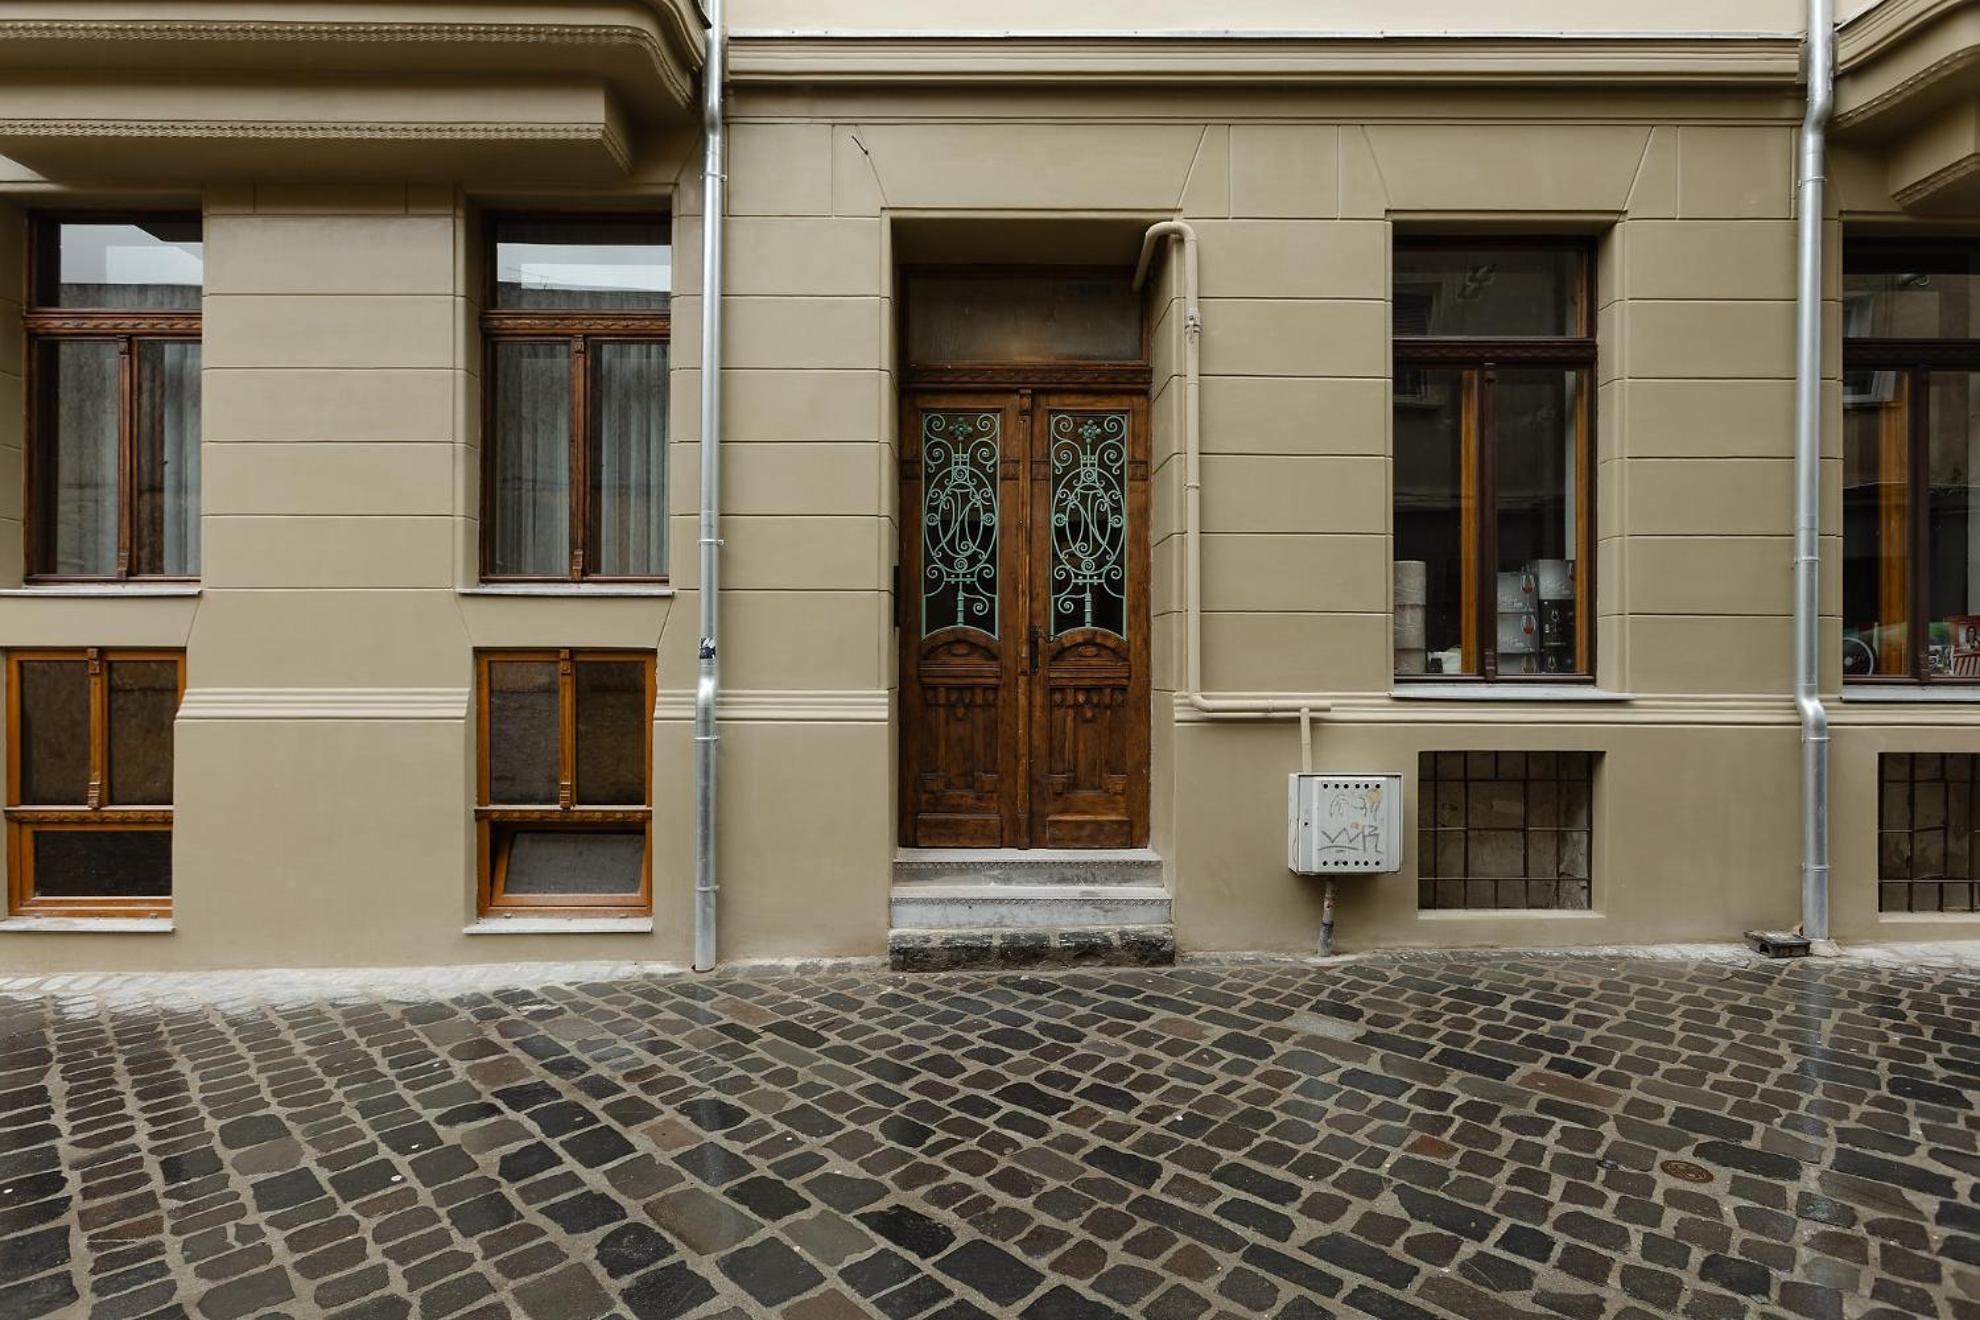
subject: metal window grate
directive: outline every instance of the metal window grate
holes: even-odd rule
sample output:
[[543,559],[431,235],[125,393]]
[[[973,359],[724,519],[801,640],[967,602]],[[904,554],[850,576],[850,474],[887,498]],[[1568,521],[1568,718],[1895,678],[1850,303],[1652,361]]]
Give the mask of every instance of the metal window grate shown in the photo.
[[1591,902],[1593,752],[1422,752],[1419,760],[1418,869],[1420,910],[1497,909],[1588,910]]
[[1879,757],[1880,788],[1878,902],[1880,912],[1972,912],[1980,910],[1980,878],[1975,875],[1975,853],[1980,850],[1980,796],[1973,791],[1980,776],[1980,754],[1888,753]]

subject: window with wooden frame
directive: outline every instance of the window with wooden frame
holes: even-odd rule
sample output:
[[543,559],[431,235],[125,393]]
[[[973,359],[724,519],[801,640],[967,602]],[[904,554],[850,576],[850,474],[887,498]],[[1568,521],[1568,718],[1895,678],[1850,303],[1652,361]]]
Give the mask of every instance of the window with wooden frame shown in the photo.
[[630,217],[502,217],[490,225],[488,289],[482,323],[486,342],[482,577],[487,581],[662,582],[667,578],[666,520],[671,254],[665,218]]
[[203,286],[203,248],[198,215],[39,216],[30,227],[30,304],[24,316],[28,347],[25,563],[29,582],[196,578],[199,574],[201,301]]
[[1843,663],[1850,682],[1980,682],[1980,243],[1851,242],[1844,256]]
[[8,753],[6,819],[11,913],[84,916],[157,916],[170,914],[174,723],[184,690],[183,653],[170,650],[15,650],[6,656]]
[[1402,680],[1588,680],[1592,675],[1592,404],[1596,358],[1589,251],[1585,244],[1504,240],[1398,243],[1393,257],[1394,671]]
[[548,650],[483,652],[477,654],[478,824],[482,911],[515,915],[592,915],[650,912],[651,737],[654,701],[654,655],[649,652]]

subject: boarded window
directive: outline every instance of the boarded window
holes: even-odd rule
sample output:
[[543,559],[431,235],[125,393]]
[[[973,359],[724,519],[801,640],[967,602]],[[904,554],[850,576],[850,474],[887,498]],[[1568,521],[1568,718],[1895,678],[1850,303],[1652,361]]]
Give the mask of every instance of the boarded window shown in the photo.
[[1592,805],[1594,753],[1542,752],[1424,752],[1419,759],[1418,848],[1419,908],[1423,910],[1519,908],[1586,911],[1591,905]]
[[1975,873],[1976,834],[1980,834],[1980,801],[1976,801],[1975,780],[1980,774],[1980,754],[1897,753],[1880,755],[1879,910],[1885,912],[1980,912],[1980,879]]

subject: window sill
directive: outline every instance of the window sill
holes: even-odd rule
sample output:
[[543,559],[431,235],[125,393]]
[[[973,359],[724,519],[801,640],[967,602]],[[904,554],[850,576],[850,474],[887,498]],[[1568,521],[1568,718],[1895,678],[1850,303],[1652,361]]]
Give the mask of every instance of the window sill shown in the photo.
[[58,584],[36,585],[0,589],[0,598],[190,598],[202,595],[202,585],[194,583],[149,584],[135,583],[131,584]]
[[1510,917],[1525,920],[1547,920],[1580,921],[1604,918],[1606,914],[1598,910],[1589,909],[1507,908],[1468,908],[1456,909],[1417,910],[1416,916],[1420,921],[1474,921],[1495,920]]
[[174,932],[174,923],[172,917],[71,917],[34,914],[11,916],[0,920],[0,934],[18,933],[167,934]]
[[1841,699],[1846,702],[1881,703],[1914,703],[1939,704],[1980,702],[1980,686],[1973,685],[1933,684],[1899,685],[1844,685]]
[[489,916],[464,927],[463,933],[471,936],[496,935],[583,934],[647,934],[653,931],[652,917],[561,918]]
[[1635,694],[1602,689],[1586,685],[1567,684],[1487,683],[1457,684],[1427,683],[1395,684],[1390,697],[1401,700],[1495,702],[1570,702],[1621,703],[1635,700]]
[[490,583],[457,588],[457,594],[464,596],[523,597],[669,598],[676,594],[675,588],[667,584],[525,583]]

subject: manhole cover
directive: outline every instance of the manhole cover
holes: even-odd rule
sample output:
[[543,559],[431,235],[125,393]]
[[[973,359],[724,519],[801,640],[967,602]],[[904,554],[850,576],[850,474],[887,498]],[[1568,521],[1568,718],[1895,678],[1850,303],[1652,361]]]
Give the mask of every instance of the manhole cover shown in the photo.
[[1662,1161],[1659,1167],[1664,1173],[1683,1181],[1701,1184],[1711,1182],[1714,1176],[1710,1171],[1693,1162],[1675,1159]]

